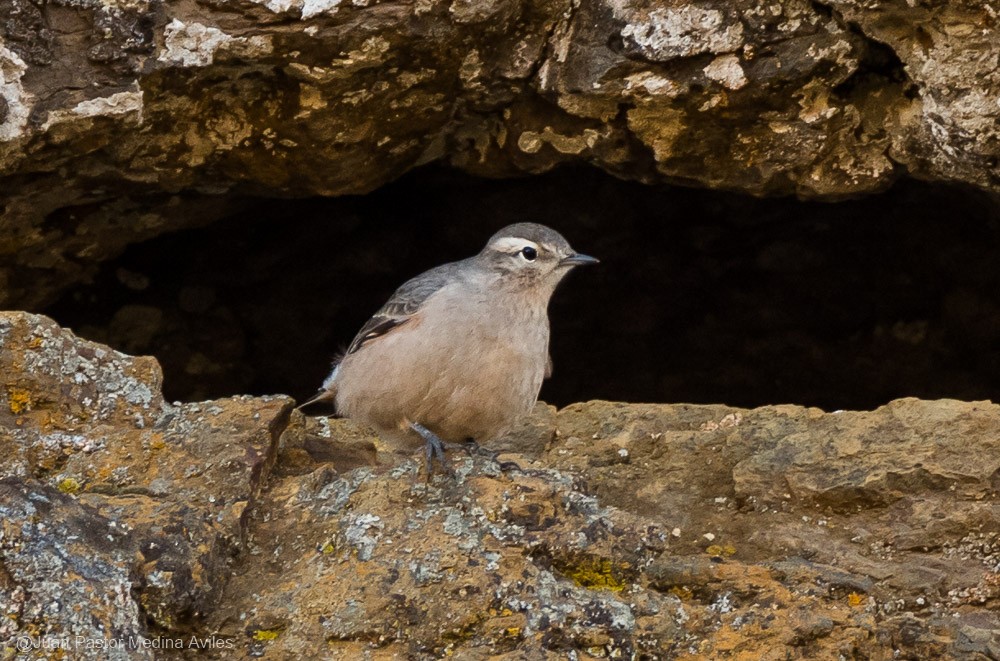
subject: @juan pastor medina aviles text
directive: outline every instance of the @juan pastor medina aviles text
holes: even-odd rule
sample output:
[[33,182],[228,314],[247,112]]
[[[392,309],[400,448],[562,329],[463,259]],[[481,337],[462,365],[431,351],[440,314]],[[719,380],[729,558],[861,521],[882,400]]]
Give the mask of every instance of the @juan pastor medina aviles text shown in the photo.
[[84,636],[67,636],[45,635],[36,637],[28,636],[17,636],[12,642],[18,651],[25,652],[36,650],[82,650],[95,651],[117,649],[130,650],[149,649],[233,649],[235,645],[234,639],[216,636],[164,637],[147,638],[138,635],[114,638],[96,638]]

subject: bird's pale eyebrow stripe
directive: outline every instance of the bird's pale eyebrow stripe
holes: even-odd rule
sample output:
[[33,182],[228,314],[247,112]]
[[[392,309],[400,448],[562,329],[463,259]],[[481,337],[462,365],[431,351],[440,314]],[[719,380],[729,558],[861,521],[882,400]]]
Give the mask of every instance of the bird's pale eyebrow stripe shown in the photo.
[[525,247],[532,247],[537,250],[539,246],[536,242],[526,239],[518,237],[503,237],[493,242],[492,248],[500,252],[515,252],[519,251]]

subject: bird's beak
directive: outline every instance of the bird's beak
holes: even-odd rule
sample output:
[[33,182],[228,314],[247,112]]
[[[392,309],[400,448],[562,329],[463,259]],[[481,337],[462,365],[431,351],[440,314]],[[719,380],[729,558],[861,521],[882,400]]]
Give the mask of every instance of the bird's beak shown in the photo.
[[581,265],[590,265],[599,263],[598,259],[588,255],[578,253],[566,257],[560,260],[560,265],[574,266]]

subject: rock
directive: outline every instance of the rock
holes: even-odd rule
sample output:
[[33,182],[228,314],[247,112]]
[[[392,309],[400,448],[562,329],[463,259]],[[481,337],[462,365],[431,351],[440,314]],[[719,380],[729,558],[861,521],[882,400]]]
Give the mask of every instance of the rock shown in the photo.
[[[140,607],[131,594],[137,578],[134,574],[126,530],[55,488],[15,478],[1,478],[0,486],[0,592],[5,611],[0,615],[0,638],[12,652],[12,642],[23,636],[52,641],[117,639],[137,642],[146,630]],[[139,646],[96,649],[88,658],[129,659],[153,659],[152,651]]]
[[66,284],[92,273],[94,266],[134,242],[251,207],[242,195],[335,195],[366,192],[421,164],[437,161],[490,177],[541,172],[567,162],[591,163],[616,175],[645,182],[676,182],[722,189],[829,199],[882,190],[903,173],[928,180],[964,182],[991,191],[1000,190],[996,12],[994,3],[912,2],[712,0],[661,5],[640,0],[580,3],[558,0],[480,2],[354,3],[320,0],[242,0],[236,4],[84,3],[59,0],[39,6],[26,0],[9,0],[0,11],[0,160],[6,228],[0,250],[11,261],[0,270],[0,305],[38,309]]
[[[651,587],[679,594],[709,609],[720,596],[741,589],[726,568],[734,565],[747,572],[767,567],[769,579],[791,591],[790,601],[780,605],[774,615],[806,599],[810,607],[768,629],[773,644],[798,646],[823,659],[857,648],[876,659],[892,653],[878,641],[895,640],[904,656],[975,658],[990,646],[997,619],[977,606],[995,599],[998,576],[996,485],[1000,407],[988,402],[924,401],[905,398],[871,412],[827,412],[790,406],[746,410],[704,406],[632,405],[596,402],[565,407],[556,417],[558,438],[538,460],[545,465],[581,473],[600,502],[643,515],[647,520],[673,533],[669,552],[650,565],[646,575]],[[735,619],[704,639],[704,653],[732,650],[725,638],[734,630],[742,631],[741,649],[751,649],[763,639],[741,626],[762,602],[755,588],[749,601],[730,601]],[[963,617],[986,617],[973,633],[963,633]]]
[[722,658],[989,658],[997,653],[1000,535],[996,474],[1000,474],[1000,406],[986,402],[898,400],[874,411],[829,413],[790,405],[758,408],[589,402],[557,410],[543,406],[498,445],[508,463],[457,453],[451,459],[455,476],[421,477],[419,456],[391,466],[375,462],[372,433],[346,420],[305,419],[282,397],[241,397],[184,405],[163,402],[157,364],[78,339],[41,316],[0,312],[0,450],[8,459],[0,468],[0,641],[65,640],[72,658],[109,658],[108,649],[83,649],[81,640],[124,641],[115,658],[139,658],[156,645],[156,658],[187,658],[180,647],[211,646],[216,658],[357,658],[372,656],[487,658]]
[[[80,507],[101,527],[121,533],[113,548],[135,574],[134,585],[143,616],[168,631],[199,615],[217,596],[245,534],[246,517],[276,456],[277,439],[292,405],[287,398],[239,398],[199,404],[171,405],[162,401],[159,367],[152,358],[132,358],[96,344],[78,339],[46,318],[19,313],[0,313],[0,451],[6,459],[0,467],[0,477],[27,502],[46,502],[46,525],[82,529]],[[74,500],[52,499],[52,492],[72,495]],[[44,632],[53,622],[35,622]],[[32,593],[32,586],[20,581],[21,588]],[[29,545],[18,546],[26,554]]]
[[[387,654],[422,658],[509,653],[539,657],[557,649],[598,650],[601,655],[664,654],[681,634],[676,614],[639,621],[628,603],[632,582],[663,544],[664,535],[624,512],[609,512],[575,488],[570,478],[552,471],[501,474],[494,465],[463,459],[458,463],[459,479],[424,482],[417,475],[419,463],[411,461],[393,471],[375,472],[365,466],[326,482],[309,474],[286,480],[272,491],[268,505],[260,510],[261,524],[251,539],[256,548],[228,585],[226,603],[213,615],[211,627],[258,650],[266,658],[309,657],[325,653],[350,658],[376,648]],[[644,594],[654,612],[677,611],[676,597]]]

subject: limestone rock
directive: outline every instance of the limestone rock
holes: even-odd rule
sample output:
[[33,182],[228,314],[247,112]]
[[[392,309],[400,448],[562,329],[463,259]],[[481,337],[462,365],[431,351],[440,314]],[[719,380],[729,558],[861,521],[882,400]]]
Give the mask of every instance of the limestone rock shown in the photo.
[[620,176],[647,182],[667,181],[765,194],[831,198],[881,190],[902,173],[1000,191],[999,83],[996,1],[972,2],[705,0],[664,4],[644,0],[422,1],[409,3],[321,0],[242,0],[230,3],[94,2],[9,0],[0,7],[0,172],[5,233],[0,238],[0,306],[37,308],[128,244],[246,208],[242,195],[335,195],[367,192],[412,168],[436,160],[488,177],[540,172],[566,162],[590,163]]
[[[988,402],[898,400],[872,412],[827,412],[791,405],[744,410],[721,406],[583,403],[557,411],[544,405],[500,443],[504,465],[482,457],[451,456],[456,475],[419,476],[419,457],[389,467],[373,462],[371,433],[345,420],[304,419],[284,397],[231,399],[175,406],[161,401],[157,364],[78,339],[43,317],[4,312],[0,316],[0,450],[6,458],[0,476],[0,639],[9,648],[24,636],[217,642],[215,658],[566,658],[854,658],[990,658],[1000,651],[997,605],[1000,582],[1000,521],[996,477],[1000,472],[1000,407]],[[106,651],[74,648],[74,658],[108,658]],[[156,658],[186,658],[184,650],[157,649]],[[142,658],[136,646],[118,658]]]

